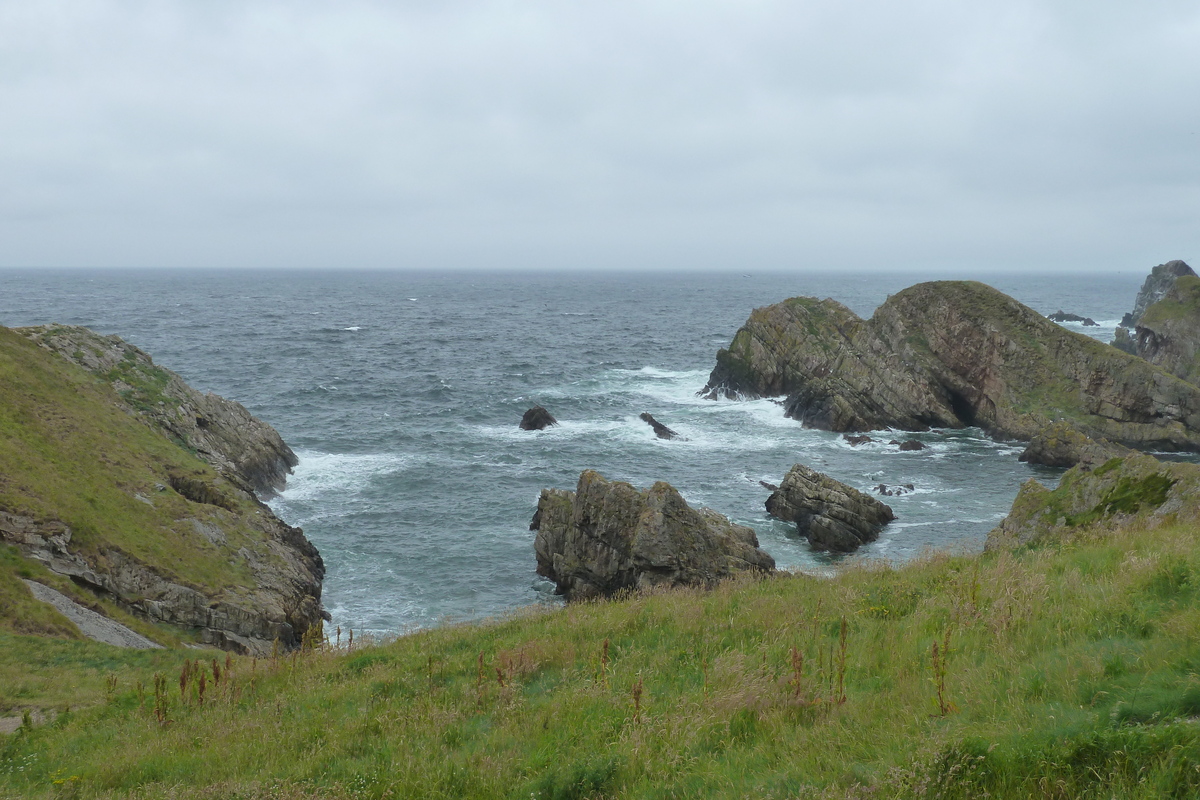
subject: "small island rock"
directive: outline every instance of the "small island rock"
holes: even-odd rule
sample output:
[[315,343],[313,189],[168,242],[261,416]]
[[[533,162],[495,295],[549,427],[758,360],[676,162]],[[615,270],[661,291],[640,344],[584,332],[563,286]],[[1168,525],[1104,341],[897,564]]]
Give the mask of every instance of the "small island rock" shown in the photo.
[[574,491],[543,489],[531,527],[536,530],[537,573],[555,582],[558,593],[571,600],[611,597],[619,593],[659,587],[710,586],[741,571],[772,572],[775,565],[772,557],[758,548],[758,541],[753,529],[734,524],[710,508],[692,509],[672,486],[662,481],[641,492],[625,482],[607,480],[593,470],[584,470]]
[[557,421],[544,407],[537,405],[527,410],[524,414],[519,424],[521,430],[533,431],[542,430],[548,427],[558,425]]
[[801,464],[796,464],[786,475],[779,489],[768,498],[765,505],[768,513],[780,520],[795,522],[800,535],[806,538],[815,549],[849,553],[862,545],[875,540],[884,526],[895,518],[892,509],[875,498]]
[[681,438],[679,434],[656,420],[653,416],[644,411],[639,418],[651,426],[658,438],[668,440]]

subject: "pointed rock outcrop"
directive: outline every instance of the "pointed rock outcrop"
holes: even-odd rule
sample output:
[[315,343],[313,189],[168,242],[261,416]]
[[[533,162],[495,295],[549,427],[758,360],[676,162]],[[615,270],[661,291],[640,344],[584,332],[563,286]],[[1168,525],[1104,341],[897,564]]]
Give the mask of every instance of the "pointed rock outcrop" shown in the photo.
[[610,597],[621,592],[659,587],[710,586],[741,571],[771,572],[775,561],[760,549],[753,529],[731,523],[727,518],[707,508],[692,509],[669,483],[659,482],[641,492],[628,483],[607,480],[593,470],[582,472],[575,491],[543,489],[531,527],[538,532],[535,541],[538,574],[555,581],[558,593],[570,600]]

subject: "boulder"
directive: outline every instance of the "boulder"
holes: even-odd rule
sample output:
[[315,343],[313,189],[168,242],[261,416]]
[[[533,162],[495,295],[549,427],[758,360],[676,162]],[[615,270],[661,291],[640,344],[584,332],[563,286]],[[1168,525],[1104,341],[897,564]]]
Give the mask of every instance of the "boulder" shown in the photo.
[[1136,298],[1133,311],[1124,315],[1120,323],[1121,327],[1132,328],[1138,325],[1147,308],[1154,303],[1160,300],[1173,285],[1178,278],[1186,276],[1197,277],[1196,273],[1183,260],[1173,260],[1153,267],[1143,284]]
[[192,388],[176,373],[155,364],[148,354],[115,335],[105,336],[79,326],[45,325],[14,329],[18,333],[110,382],[127,405],[130,412],[172,439],[183,443],[228,478],[239,481],[263,496],[271,496],[285,487],[287,477],[299,460],[274,428],[251,415],[240,403]]
[[645,412],[640,415],[640,419],[648,423],[654,431],[658,438],[670,440],[672,439],[681,438],[679,434],[656,420],[653,416]]
[[986,537],[985,550],[996,550],[1049,541],[1067,541],[1083,533],[1129,529],[1140,530],[1171,522],[1195,524],[1200,517],[1200,465],[1176,462],[1163,462],[1147,454],[1131,453],[1123,457],[1113,457],[1098,465],[1082,461],[1065,473],[1053,491],[1032,478],[1021,487],[1006,518]]
[[538,574],[555,582],[558,593],[571,600],[611,597],[619,593],[660,587],[709,586],[742,571],[769,573],[774,570],[774,559],[760,549],[753,529],[734,524],[710,508],[692,509],[672,486],[662,481],[640,492],[628,483],[607,480],[593,470],[585,470],[580,476],[575,492],[550,488],[542,491],[531,528],[536,530],[535,547]]
[[853,447],[856,447],[860,445],[875,442],[876,440],[869,436],[865,435],[856,435],[844,434],[842,438]]
[[899,449],[906,452],[923,450],[928,446],[919,440],[911,439],[903,442],[899,443]]
[[972,281],[941,281],[919,284],[890,297],[865,321],[834,301],[797,298],[754,311],[726,349],[722,349],[703,393],[708,398],[786,396],[785,413],[807,426],[842,432],[867,431],[890,427],[909,431],[976,426],[997,437],[1027,441],[1055,419],[1068,419],[1108,439],[1141,449],[1200,450],[1200,389],[1155,366],[1057,324],[991,287]]
[[527,410],[524,414],[519,424],[520,429],[530,431],[542,430],[551,426],[558,425],[557,421],[544,407],[537,405]]
[[1115,456],[1125,457],[1133,452],[1127,448],[1114,444],[1103,438],[1093,439],[1071,423],[1060,421],[1047,426],[1036,434],[1018,460],[1024,462],[1056,467],[1072,467],[1079,463],[1100,464]]
[[1051,314],[1047,318],[1057,323],[1068,322],[1077,322],[1081,323],[1085,326],[1098,326],[1098,324],[1091,318],[1065,312],[1061,309]]
[[796,464],[786,475],[779,489],[766,500],[766,511],[778,519],[796,523],[799,534],[807,539],[813,548],[838,552],[850,552],[862,545],[875,540],[885,524],[896,518],[891,508],[872,497],[851,487],[801,464]]

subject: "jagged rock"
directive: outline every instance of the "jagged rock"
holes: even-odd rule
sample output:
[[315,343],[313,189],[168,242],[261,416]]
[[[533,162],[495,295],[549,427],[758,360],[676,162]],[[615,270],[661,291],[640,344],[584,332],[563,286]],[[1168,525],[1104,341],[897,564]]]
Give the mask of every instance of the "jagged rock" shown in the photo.
[[656,420],[653,416],[646,412],[640,413],[640,419],[648,423],[652,428],[658,438],[670,440],[672,439],[681,438],[679,434]]
[[551,426],[558,425],[557,421],[544,407],[537,405],[527,410],[524,414],[519,424],[520,429],[532,431],[542,430]]
[[1136,345],[1130,334],[1128,329],[1124,327],[1118,327],[1115,331],[1112,346],[1123,352],[1133,355],[1137,355]]
[[911,439],[903,442],[899,443],[899,450],[907,452],[914,451],[919,451],[925,449],[927,447],[922,441]]
[[1065,312],[1061,309],[1051,314],[1047,318],[1057,323],[1068,322],[1077,322],[1081,323],[1085,326],[1099,326],[1092,318]]
[[298,459],[274,428],[251,415],[240,403],[194,389],[175,373],[155,364],[149,355],[115,335],[104,336],[79,326],[44,325],[13,330],[29,339],[111,382],[132,412],[161,430],[170,438],[181,441],[228,477],[239,479],[261,495],[269,496],[283,489]]
[[1047,426],[1036,434],[1020,457],[1019,461],[1055,467],[1072,467],[1079,463],[1098,464],[1116,456],[1125,457],[1133,451],[1102,438],[1092,439],[1072,424],[1060,421]]
[[1154,303],[1159,301],[1174,284],[1177,279],[1184,276],[1197,277],[1195,272],[1183,260],[1173,260],[1166,263],[1153,267],[1143,284],[1136,298],[1133,311],[1124,315],[1120,323],[1121,327],[1132,328],[1138,325],[1147,308]]
[[1096,530],[1143,529],[1170,522],[1193,524],[1200,518],[1200,464],[1162,462],[1147,454],[1131,453],[1124,457],[1113,457],[1096,466],[1082,461],[1064,474],[1057,488],[1052,491],[1032,478],[1022,486],[1007,517],[986,537],[985,550],[996,550],[1049,540],[1068,540],[1084,532]]
[[868,495],[801,464],[796,464],[786,475],[780,487],[766,502],[767,512],[780,520],[795,522],[800,535],[806,538],[814,549],[849,552],[864,544],[875,540],[883,526],[895,518],[891,508]]
[[905,484],[901,486],[891,487],[881,483],[875,487],[876,493],[885,496],[902,496],[912,492],[916,489],[913,484]]
[[538,574],[556,582],[558,592],[570,600],[610,597],[621,592],[663,586],[710,586],[742,570],[772,572],[775,561],[759,548],[754,530],[734,524],[711,509],[691,509],[675,489],[663,481],[642,492],[625,482],[608,481],[593,470],[582,472],[575,491],[543,489],[531,527],[537,530],[535,545]]
[[842,438],[853,447],[856,447],[860,445],[875,442],[876,440],[869,436],[865,435],[854,435],[844,434]]
[[779,486],[775,484],[770,483],[766,481],[760,480],[759,483],[762,487],[768,490],[773,492],[778,490]]
[[837,431],[865,431],[890,427],[914,431],[975,425],[998,437],[1026,440],[1059,417],[1067,417],[1114,441],[1146,449],[1200,450],[1200,390],[1158,368],[1089,337],[1070,331],[986,285],[965,280],[922,283],[892,296],[866,322],[835,301],[797,298],[754,311],[728,348],[718,352],[717,363],[703,392],[708,397],[753,397],[787,394],[785,413],[809,426]]
[[1160,299],[1146,308],[1136,327],[1134,342],[1137,355],[1192,384],[1200,384],[1200,277],[1181,276],[1161,295]]

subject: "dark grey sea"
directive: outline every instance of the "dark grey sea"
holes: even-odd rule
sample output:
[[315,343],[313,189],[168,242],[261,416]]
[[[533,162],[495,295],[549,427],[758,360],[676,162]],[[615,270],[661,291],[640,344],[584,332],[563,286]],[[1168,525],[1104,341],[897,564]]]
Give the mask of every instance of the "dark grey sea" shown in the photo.
[[[529,522],[542,487],[572,488],[585,467],[638,486],[669,480],[690,503],[709,506],[757,531],[762,544],[782,567],[808,571],[836,570],[838,560],[812,551],[788,527],[765,516],[763,480],[777,483],[793,463],[802,462],[866,491],[878,483],[915,485],[915,493],[889,500],[899,519],[856,557],[903,562],[930,548],[976,551],[1028,477],[1056,481],[1057,471],[1018,463],[1019,446],[990,439],[977,430],[916,435],[929,449],[910,453],[875,444],[852,448],[837,434],[803,429],[771,401],[708,401],[698,398],[715,358],[753,308],[798,295],[833,297],[865,317],[891,293],[919,281],[953,275],[817,273],[771,274],[590,273],[532,274],[317,271],[40,271],[0,270],[0,324],[72,323],[125,337],[199,388],[234,398],[277,428],[302,459],[287,490],[271,504],[286,521],[303,527],[328,564],[325,603],[340,626],[380,633],[495,615],[527,604],[555,602],[551,586],[536,576]],[[1066,326],[1109,342],[1120,315],[1131,308],[1144,272],[1083,275],[972,274],[1045,314],[1060,308],[1100,321],[1098,329]],[[532,404],[546,405],[562,425],[537,434],[518,430],[519,417]],[[637,415],[648,411],[687,440],[660,441]]]

